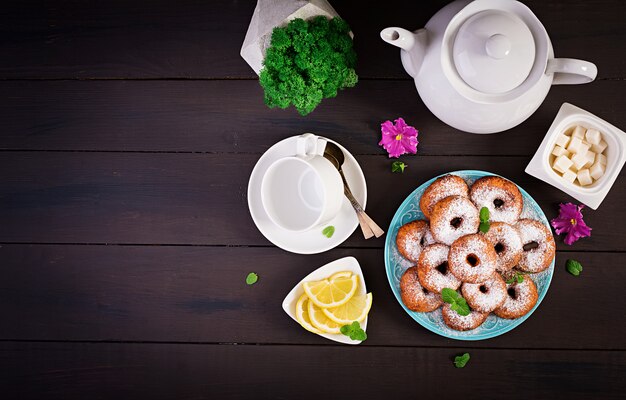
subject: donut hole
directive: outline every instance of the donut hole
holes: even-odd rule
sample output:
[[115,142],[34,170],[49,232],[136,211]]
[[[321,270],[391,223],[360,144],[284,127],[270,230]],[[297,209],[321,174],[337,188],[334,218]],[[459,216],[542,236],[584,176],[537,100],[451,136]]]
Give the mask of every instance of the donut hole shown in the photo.
[[499,254],[505,251],[506,248],[505,247],[503,243],[498,242],[494,247],[496,253]]
[[423,235],[419,242],[420,246],[423,246],[425,242],[425,237],[424,239]]
[[516,299],[517,297],[517,291],[512,287],[511,287],[507,289],[507,293],[512,299]]
[[534,250],[535,249],[539,247],[539,246],[538,242],[534,241],[531,241],[523,246],[523,250],[526,251]]
[[461,225],[463,221],[463,219],[459,217],[455,217],[450,221],[450,225],[455,229],[459,228]]
[[426,288],[422,288],[422,292],[425,294],[429,294],[429,292]]
[[445,261],[443,262],[435,268],[435,269],[441,273],[441,274],[446,275],[448,271],[448,265],[447,261]]
[[501,199],[498,198],[493,201],[493,203],[495,208],[497,209],[503,206],[504,205],[504,201]]
[[487,293],[489,291],[487,287],[484,285],[480,285],[479,290],[482,293]]
[[469,265],[473,267],[475,267],[479,265],[480,264],[480,260],[477,255],[476,255],[472,253],[472,254],[467,255],[466,260]]

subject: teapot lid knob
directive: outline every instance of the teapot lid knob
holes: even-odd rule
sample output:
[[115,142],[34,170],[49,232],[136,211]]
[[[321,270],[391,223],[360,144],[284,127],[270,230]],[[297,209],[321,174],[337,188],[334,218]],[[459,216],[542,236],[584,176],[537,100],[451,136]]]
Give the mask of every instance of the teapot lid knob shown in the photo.
[[535,43],[533,35],[528,26],[522,19],[513,13],[503,10],[488,9],[478,12],[466,18],[459,27],[452,44],[451,54],[453,63],[462,80],[468,85],[480,92],[494,94],[505,93],[519,86],[527,78],[535,63]]
[[511,49],[511,42],[508,37],[502,34],[494,34],[487,39],[485,47],[487,54],[491,57],[495,59],[502,59],[506,57],[510,53]]

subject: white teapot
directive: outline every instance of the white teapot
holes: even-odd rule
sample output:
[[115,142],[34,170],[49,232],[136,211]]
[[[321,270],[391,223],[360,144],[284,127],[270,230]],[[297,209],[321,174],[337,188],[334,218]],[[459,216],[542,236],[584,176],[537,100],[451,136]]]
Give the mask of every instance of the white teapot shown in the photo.
[[514,127],[528,118],[544,100],[552,84],[578,84],[592,82],[597,74],[596,65],[586,61],[564,58],[555,58],[551,42],[543,25],[528,7],[515,0],[457,0],[444,7],[430,19],[425,28],[412,32],[396,27],[387,28],[381,31],[382,40],[401,48],[401,61],[406,71],[413,77],[420,96],[428,108],[445,123],[460,130],[475,133],[495,133]]

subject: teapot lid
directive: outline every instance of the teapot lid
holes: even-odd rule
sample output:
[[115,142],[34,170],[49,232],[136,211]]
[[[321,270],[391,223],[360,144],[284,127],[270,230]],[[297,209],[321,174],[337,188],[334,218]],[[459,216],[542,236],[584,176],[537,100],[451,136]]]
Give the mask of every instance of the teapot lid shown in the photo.
[[477,13],[468,18],[459,28],[453,43],[451,55],[456,69],[463,80],[470,86],[479,92],[494,94],[505,93],[517,87],[524,82],[530,73],[535,61],[535,41],[532,33],[527,24],[514,14],[503,10],[489,9]]

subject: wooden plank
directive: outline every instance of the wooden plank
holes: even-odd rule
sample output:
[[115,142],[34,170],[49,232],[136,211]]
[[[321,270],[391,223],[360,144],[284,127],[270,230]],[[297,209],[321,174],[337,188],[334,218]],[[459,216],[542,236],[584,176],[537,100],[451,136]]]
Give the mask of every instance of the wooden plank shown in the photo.
[[[368,339],[363,346],[461,346],[460,342],[438,336],[421,327],[403,311],[390,290],[385,271],[382,249],[338,249],[319,255],[303,256],[286,253],[274,248],[135,246],[4,245],[0,250],[0,312],[5,322],[0,333],[0,340],[89,340],[227,343],[334,344],[304,330],[282,311],[281,304],[284,297],[299,280],[314,269],[332,260],[351,255],[358,259],[363,269],[367,288],[375,296],[368,326]],[[557,265],[549,292],[538,310],[525,322],[514,330],[495,339],[465,344],[470,347],[557,349],[626,349],[624,342],[615,332],[625,329],[626,304],[614,300],[626,277],[626,270],[619,267],[623,253],[558,253]],[[579,260],[584,266],[583,274],[576,278],[565,271],[564,265],[567,258]],[[259,282],[253,286],[245,285],[245,277],[251,270],[259,275]]]
[[[211,245],[267,245],[271,244],[257,231],[250,217],[247,204],[247,188],[249,176],[258,157],[250,154],[191,154],[44,152],[0,152],[0,238],[0,242],[184,244]],[[512,179],[533,195],[550,219],[556,216],[558,202],[573,200],[558,190],[523,173],[528,157],[411,157],[405,174],[391,174],[390,161],[386,156],[358,156],[369,187],[368,212],[383,228],[387,227],[399,205],[416,187],[434,176],[455,170],[472,169],[491,171]],[[577,250],[624,251],[626,245],[622,239],[626,233],[626,226],[614,222],[623,219],[626,193],[621,177],[599,209],[585,211],[586,222],[594,229],[592,237],[579,241],[573,248]],[[357,230],[344,245],[354,247],[383,247],[383,239],[365,241]],[[557,239],[559,249],[571,250]]]
[[377,348],[296,346],[159,345],[153,344],[135,344],[1,343],[0,348],[0,364],[5,372],[0,379],[5,380],[3,394],[9,398],[83,399],[87,398],[216,399],[278,398],[282,399],[357,398],[382,398],[392,393],[394,398],[455,398],[474,399],[499,397],[513,399],[542,398],[559,398],[567,392],[567,399],[620,399],[626,387],[623,377],[626,372],[626,353],[620,352],[586,351],[471,350],[471,362],[463,369],[454,368],[451,359],[466,349]]
[[329,99],[307,117],[300,117],[295,110],[268,109],[263,103],[261,89],[256,81],[134,81],[78,82],[74,81],[28,82],[0,82],[0,107],[5,113],[0,122],[0,149],[140,151],[261,153],[280,139],[308,131],[334,138],[355,154],[385,154],[379,145],[381,121],[402,117],[420,130],[419,155],[532,155],[539,145],[562,103],[568,101],[592,112],[619,127],[626,128],[626,99],[622,94],[626,88],[626,81],[603,81],[581,86],[555,86],[539,110],[525,122],[512,130],[497,135],[477,135],[462,133],[446,125],[431,114],[421,101],[411,81],[365,81],[334,99]]
[[[0,44],[0,50],[5,56],[0,59],[0,78],[79,78],[256,78],[255,74],[238,54],[256,3],[252,0],[242,1],[223,0],[203,1],[185,0],[174,3],[165,1],[134,1],[112,0],[100,5],[83,2],[26,2],[15,0],[4,2],[0,17],[4,40]],[[614,55],[623,53],[626,34],[623,22],[626,6],[623,2],[613,0],[554,2],[534,0],[525,2],[538,16],[550,34],[557,56],[588,59],[598,65],[600,78],[626,77],[626,61]],[[380,40],[379,31],[388,26],[400,26],[409,29],[421,28],[432,15],[449,1],[411,2],[392,0],[363,7],[358,0],[333,2],[339,14],[350,23],[355,35],[355,48],[359,56],[358,72],[362,78],[383,77],[409,79],[399,62],[398,50]]]

